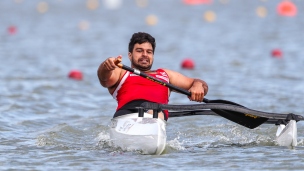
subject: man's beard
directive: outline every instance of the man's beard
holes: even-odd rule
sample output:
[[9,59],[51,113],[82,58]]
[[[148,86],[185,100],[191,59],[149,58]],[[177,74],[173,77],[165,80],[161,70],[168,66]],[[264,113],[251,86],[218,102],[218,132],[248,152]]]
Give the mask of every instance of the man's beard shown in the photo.
[[152,68],[153,60],[151,64],[152,65],[145,66],[141,66],[141,65],[136,63],[133,58],[132,56],[131,64],[132,62],[132,66],[141,71],[148,71]]

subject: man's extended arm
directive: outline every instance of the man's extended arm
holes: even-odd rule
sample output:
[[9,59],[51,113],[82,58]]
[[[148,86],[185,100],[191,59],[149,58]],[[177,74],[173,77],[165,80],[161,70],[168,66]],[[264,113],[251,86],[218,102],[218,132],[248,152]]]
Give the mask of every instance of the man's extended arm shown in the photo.
[[111,57],[105,60],[105,61],[101,63],[97,71],[97,73],[100,83],[103,87],[108,87],[106,88],[112,87],[117,83],[120,77],[121,69],[116,66],[115,63],[116,62],[120,62],[122,57],[120,56],[119,56],[115,58],[113,57]]

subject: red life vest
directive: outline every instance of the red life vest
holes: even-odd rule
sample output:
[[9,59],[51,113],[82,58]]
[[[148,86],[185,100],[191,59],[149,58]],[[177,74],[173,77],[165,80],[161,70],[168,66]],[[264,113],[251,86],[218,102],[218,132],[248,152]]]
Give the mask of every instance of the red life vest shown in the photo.
[[[149,101],[162,104],[168,104],[169,100],[169,88],[147,79],[137,75],[128,71],[126,71],[126,72],[120,81],[119,84],[115,90],[112,94],[113,98],[117,100],[118,105],[116,110],[118,110],[123,106],[129,102],[135,100],[140,100],[140,99]],[[149,75],[165,82],[169,83],[169,78],[166,72],[162,69],[157,69],[155,73],[150,74]],[[168,119],[168,112],[165,112],[167,116]]]

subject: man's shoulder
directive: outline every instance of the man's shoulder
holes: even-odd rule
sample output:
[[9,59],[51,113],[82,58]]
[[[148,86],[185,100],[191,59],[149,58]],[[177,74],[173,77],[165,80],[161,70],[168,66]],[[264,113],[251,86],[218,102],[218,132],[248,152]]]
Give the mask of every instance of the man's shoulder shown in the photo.
[[169,75],[176,73],[175,71],[165,68],[159,68],[158,71],[167,73]]
[[165,72],[169,71],[170,73],[171,70],[164,68],[159,68],[155,71],[165,71]]

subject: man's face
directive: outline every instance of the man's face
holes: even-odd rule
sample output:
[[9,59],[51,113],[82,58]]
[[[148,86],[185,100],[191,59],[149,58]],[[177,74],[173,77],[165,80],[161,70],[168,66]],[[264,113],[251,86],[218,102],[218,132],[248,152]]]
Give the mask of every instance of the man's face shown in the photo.
[[141,71],[148,71],[151,69],[153,62],[153,58],[154,54],[153,53],[153,49],[151,44],[147,42],[140,44],[136,43],[134,46],[132,53],[129,52],[128,56],[131,61],[132,67],[139,69]]

